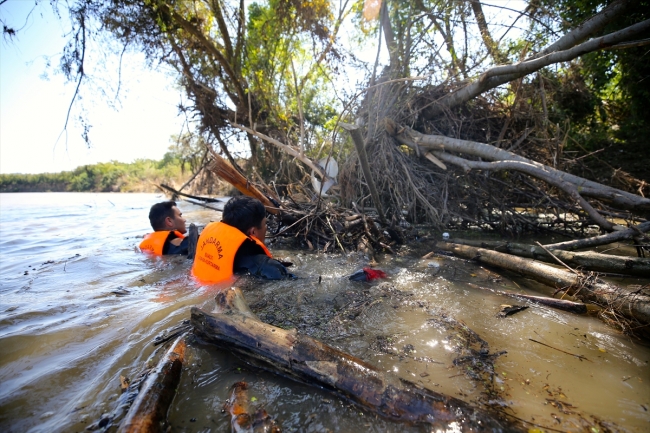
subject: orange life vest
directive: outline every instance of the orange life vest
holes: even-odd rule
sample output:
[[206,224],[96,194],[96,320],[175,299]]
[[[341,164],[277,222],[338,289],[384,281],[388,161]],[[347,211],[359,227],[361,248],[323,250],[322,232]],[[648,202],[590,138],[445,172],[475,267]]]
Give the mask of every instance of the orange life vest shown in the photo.
[[[163,250],[165,243],[171,232],[172,231],[156,231],[145,236],[139,247],[142,252],[144,252],[156,255],[163,255]],[[177,231],[172,232],[179,238],[184,239],[184,235]]]
[[263,249],[267,256],[272,257],[271,253],[261,241],[252,236],[247,236],[239,230],[223,222],[209,223],[203,230],[198,240],[192,271],[192,275],[203,284],[214,283],[225,281],[229,279],[233,276],[235,255],[244,241],[248,239],[253,241]]

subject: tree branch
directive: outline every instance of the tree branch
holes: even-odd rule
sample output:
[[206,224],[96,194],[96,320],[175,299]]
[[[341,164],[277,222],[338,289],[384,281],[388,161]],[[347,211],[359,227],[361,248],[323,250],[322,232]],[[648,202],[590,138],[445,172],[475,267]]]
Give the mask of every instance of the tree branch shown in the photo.
[[644,211],[650,210],[650,199],[646,198],[579,177],[544,165],[502,149],[484,143],[469,141],[434,135],[425,135],[403,126],[393,128],[400,133],[393,136],[401,143],[410,146],[416,144],[427,149],[438,150],[443,150],[468,154],[492,161],[518,161],[526,163],[548,172],[565,182],[573,183],[581,195],[604,200],[612,203],[622,208],[631,210]]
[[540,58],[535,58],[512,65],[494,67],[482,74],[479,79],[460,89],[443,97],[433,106],[431,115],[437,114],[448,108],[459,105],[475,97],[488,90],[536,71],[551,64],[569,61],[589,52],[607,48],[634,37],[650,29],[650,19],[611,34],[591,40],[565,51],[557,51]]

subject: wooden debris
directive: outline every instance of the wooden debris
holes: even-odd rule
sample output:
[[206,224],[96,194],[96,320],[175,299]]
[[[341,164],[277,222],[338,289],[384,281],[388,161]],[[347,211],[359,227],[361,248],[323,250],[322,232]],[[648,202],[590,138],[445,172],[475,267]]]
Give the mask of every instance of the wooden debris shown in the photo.
[[580,239],[548,245],[546,247],[553,250],[565,250],[572,251],[577,249],[590,248],[595,246],[606,245],[615,242],[634,238],[643,235],[643,233],[650,231],[650,221],[646,221],[636,226],[634,226],[622,231],[617,231],[607,234],[584,239]]
[[529,340],[536,343],[547,347],[555,350],[575,357],[582,361],[582,360],[586,360],[587,361],[592,362],[584,356],[571,353],[554,347],[549,345],[530,338],[529,339]]
[[[566,264],[576,267],[580,267],[584,270],[632,275],[644,277],[650,277],[650,259],[636,257],[609,255],[589,251],[585,252],[574,252],[551,248],[545,244],[543,247],[532,245],[511,242],[470,240],[462,239],[454,239],[449,242],[477,247],[493,249],[497,251],[523,257],[531,258],[551,263],[556,263],[551,254],[562,260]],[[545,248],[551,250],[546,252]]]
[[[550,286],[558,288],[567,293],[580,299],[584,302],[597,304],[607,311],[614,313],[617,319],[616,323],[623,331],[641,338],[650,339],[650,294],[643,290],[631,291],[615,286],[605,282],[593,275],[576,274],[531,260],[489,250],[444,242],[439,242],[435,245],[443,250],[452,252],[459,256],[490,265],[499,267],[523,274]],[[606,318],[601,314],[600,318]]]
[[579,314],[583,314],[587,313],[587,306],[583,303],[574,302],[566,300],[544,297],[528,295],[505,291],[502,291],[488,288],[469,283],[469,285],[483,290],[487,290],[497,294],[514,298],[527,300],[534,303],[565,311],[567,311]]
[[[226,314],[212,314],[192,307],[192,323],[195,327],[195,334],[202,339],[228,349],[245,357],[257,365],[302,381],[315,384],[330,390],[384,417],[394,420],[426,424],[445,429],[460,423],[463,431],[487,430],[498,431],[520,431],[524,428],[517,423],[498,419],[469,405],[461,400],[423,388],[416,384],[386,373],[359,359],[322,343],[310,337],[298,334],[295,330],[286,330],[269,325],[248,316],[232,311]],[[235,290],[233,297],[242,297],[241,291]]]
[[149,433],[166,431],[164,427],[168,410],[176,392],[185,358],[186,343],[184,334],[179,337],[161,360],[154,371],[150,373],[126,416],[121,422],[118,433],[128,433],[145,432]]
[[224,409],[228,411],[231,415],[232,432],[237,433],[252,433],[256,432],[281,433],[282,430],[263,408],[259,408],[252,416],[249,412],[248,386],[246,382],[238,382],[233,385],[230,397],[224,405]]
[[498,314],[496,315],[499,317],[506,317],[515,314],[528,308],[528,306],[524,306],[512,305],[503,304]]

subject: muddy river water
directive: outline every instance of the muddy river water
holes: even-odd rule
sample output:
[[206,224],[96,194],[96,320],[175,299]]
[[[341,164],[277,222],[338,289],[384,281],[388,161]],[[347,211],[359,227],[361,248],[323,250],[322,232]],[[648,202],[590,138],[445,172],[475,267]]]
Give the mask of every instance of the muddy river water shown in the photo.
[[[270,243],[275,256],[294,262],[293,272],[299,279],[267,283],[243,278],[238,283],[252,309],[263,321],[285,328],[295,328],[402,378],[481,407],[504,412],[528,422],[528,431],[650,432],[650,349],[621,334],[593,316],[581,316],[506,298],[478,289],[474,285],[539,295],[538,285],[441,254],[422,259],[431,249],[431,238],[423,234],[391,256],[383,256],[376,266],[388,273],[388,279],[371,283],[350,282],[344,277],[368,264],[368,258],[359,253],[333,254],[289,248],[286,242]],[[166,349],[152,344],[154,339],[190,317],[192,305],[211,310],[218,287],[199,287],[188,277],[190,263],[182,257],[148,258],[136,249],[142,235],[150,230],[147,217],[150,205],[164,198],[154,194],[0,194],[0,432],[53,431],[83,431],[118,412],[121,376],[134,379]],[[231,419],[221,410],[234,382],[247,381],[252,408],[263,407],[288,432],[429,432],[429,428],[387,421],[327,391],[252,367],[228,352],[198,341],[191,341],[179,388],[169,414],[172,432],[229,432]],[[220,218],[220,213],[182,202],[180,207],[188,221],[202,225]],[[496,317],[502,304],[529,305],[528,309],[506,318]],[[618,283],[631,286],[649,282],[629,278]],[[484,357],[476,363],[479,345]]]

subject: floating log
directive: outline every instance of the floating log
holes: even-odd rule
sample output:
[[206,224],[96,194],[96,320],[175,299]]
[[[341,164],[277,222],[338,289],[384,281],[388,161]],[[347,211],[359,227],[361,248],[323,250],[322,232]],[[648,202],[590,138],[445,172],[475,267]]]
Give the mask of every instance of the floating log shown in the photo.
[[[226,313],[212,314],[195,307],[191,311],[191,322],[194,326],[194,332],[199,338],[242,355],[256,365],[307,383],[312,383],[336,393],[382,416],[392,420],[431,425],[436,428],[451,429],[466,431],[525,431],[524,427],[516,421],[498,419],[473,407],[461,400],[432,391],[388,373],[384,373],[366,362],[297,332],[276,327],[230,309]],[[233,289],[232,298],[243,298],[239,289]]]
[[521,294],[513,292],[497,290],[472,284],[470,283],[469,285],[480,289],[490,291],[496,294],[529,301],[538,304],[543,305],[557,309],[571,312],[579,314],[585,314],[587,311],[587,306],[583,303],[574,302],[566,300]]
[[553,287],[560,287],[569,294],[580,299],[586,303],[594,303],[609,311],[614,312],[622,319],[619,324],[627,332],[642,338],[650,340],[650,295],[641,290],[631,291],[609,284],[592,275],[577,274],[542,263],[486,249],[443,242],[437,242],[436,246],[440,249],[452,252],[461,257],[520,273]]
[[[558,250],[552,250],[551,253],[567,264],[576,267],[581,267],[585,270],[631,275],[643,277],[650,277],[650,259],[646,258],[620,256],[598,253],[589,251],[583,252],[577,252]],[[452,239],[448,242],[483,248],[487,248],[521,257],[531,258],[551,263],[556,263],[555,259],[542,247],[518,243],[499,241],[486,241],[459,239]],[[548,246],[543,246],[548,249]]]
[[147,433],[161,432],[166,431],[164,427],[168,410],[176,392],[177,387],[180,381],[181,372],[185,356],[186,343],[184,334],[179,337],[158,364],[155,370],[150,373],[131,407],[119,427],[118,433],[134,433],[138,432]]

